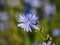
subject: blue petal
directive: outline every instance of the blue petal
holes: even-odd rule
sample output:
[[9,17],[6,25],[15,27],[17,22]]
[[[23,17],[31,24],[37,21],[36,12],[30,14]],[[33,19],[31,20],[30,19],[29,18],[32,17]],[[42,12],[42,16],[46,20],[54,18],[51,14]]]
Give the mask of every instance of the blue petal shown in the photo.
[[37,19],[36,15],[32,14],[32,18],[29,20],[32,22],[36,22],[38,18]]
[[43,45],[47,45],[44,41],[42,44]]
[[20,15],[20,19],[19,17],[18,22],[26,22],[27,19],[26,18],[24,15]]
[[28,17],[28,19],[31,23],[36,24],[37,23],[37,19],[38,19],[34,14],[30,13],[31,14],[27,14],[26,17],[27,19]]
[[26,16],[26,18],[31,19],[32,18],[32,14],[30,13],[29,12]]
[[51,45],[52,42],[50,41],[48,41],[47,45]]
[[29,30],[31,33],[31,29],[29,25],[30,24],[26,24],[26,29],[27,33]]
[[18,24],[17,26],[23,28],[25,28],[25,24],[23,22],[22,24]]
[[36,21],[32,21],[34,22],[30,22],[35,25],[39,23]]
[[30,23],[31,28],[38,29],[35,25],[31,24]]

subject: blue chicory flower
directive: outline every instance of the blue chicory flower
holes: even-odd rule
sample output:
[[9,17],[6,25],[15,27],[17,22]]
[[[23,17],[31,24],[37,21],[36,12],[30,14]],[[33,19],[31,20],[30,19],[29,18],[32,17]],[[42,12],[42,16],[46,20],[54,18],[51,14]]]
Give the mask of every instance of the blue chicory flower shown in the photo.
[[42,45],[46,45],[45,41],[44,43],[43,41]]
[[56,12],[56,5],[54,4],[46,3],[44,7],[44,11],[46,15],[55,14]]
[[45,42],[42,43],[42,45],[52,45],[50,44],[54,45],[56,44],[51,42],[53,41],[48,41],[47,43]]
[[42,6],[42,2],[44,1],[38,0],[31,0],[30,5],[35,8],[38,8]]
[[34,25],[37,23],[37,19],[39,19],[35,16],[37,15],[35,15],[31,13],[29,14],[25,14],[27,15],[21,14],[18,20],[18,22],[23,22],[20,24],[18,24],[18,27],[24,28],[24,31],[28,31],[27,32],[29,31],[32,32],[31,28],[35,29],[39,29]]
[[58,37],[60,34],[60,29],[58,28],[57,28],[53,30],[52,35],[56,37]]

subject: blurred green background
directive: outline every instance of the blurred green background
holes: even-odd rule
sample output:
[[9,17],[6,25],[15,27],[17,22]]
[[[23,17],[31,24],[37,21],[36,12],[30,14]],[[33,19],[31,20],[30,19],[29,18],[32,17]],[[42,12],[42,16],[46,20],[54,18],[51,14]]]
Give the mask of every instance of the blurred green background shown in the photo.
[[[44,5],[39,8],[36,8],[38,17],[40,18],[38,19],[41,24],[40,23],[39,28],[42,28],[40,30],[31,32],[26,32],[22,30],[24,29],[17,27],[18,22],[17,22],[19,15],[25,13],[24,8],[25,10],[25,5],[24,0],[0,0],[0,4],[4,4],[4,8],[2,9],[0,9],[0,45],[32,45],[34,42],[41,43],[47,40],[47,34],[49,34],[49,39],[51,36],[53,43],[54,41],[55,45],[60,45],[60,34],[57,36],[55,36],[52,34],[53,30],[58,28],[60,31],[60,0],[49,0],[50,3],[55,3],[56,7],[56,11],[54,15],[51,17],[47,17],[45,16],[44,18],[43,14],[41,14],[39,13],[43,10],[44,6]],[[2,16],[1,14],[2,12]],[[45,0],[43,0],[43,1],[44,1]],[[1,5],[1,7],[2,7],[2,6]],[[3,14],[4,14],[4,15],[3,16]],[[5,16],[5,14],[6,14],[6,15]],[[4,19],[4,17],[5,17],[5,18]],[[41,25],[42,25],[42,26],[41,27]]]

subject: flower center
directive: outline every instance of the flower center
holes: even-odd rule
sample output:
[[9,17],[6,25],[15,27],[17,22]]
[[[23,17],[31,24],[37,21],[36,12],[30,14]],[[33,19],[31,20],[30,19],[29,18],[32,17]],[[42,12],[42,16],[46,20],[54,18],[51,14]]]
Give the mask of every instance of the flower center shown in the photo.
[[29,20],[27,23],[28,24],[30,24]]

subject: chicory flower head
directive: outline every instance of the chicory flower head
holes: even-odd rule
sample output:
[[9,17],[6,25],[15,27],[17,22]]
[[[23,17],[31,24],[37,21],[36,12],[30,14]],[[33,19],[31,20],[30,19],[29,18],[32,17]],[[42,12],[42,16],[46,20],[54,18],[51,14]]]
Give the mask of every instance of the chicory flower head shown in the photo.
[[57,28],[53,30],[52,34],[54,37],[58,37],[60,34],[60,29],[58,28]]
[[32,32],[31,28],[35,29],[39,29],[34,25],[37,24],[37,19],[38,19],[35,14],[29,13],[31,14],[28,14],[24,15],[26,14],[21,14],[18,20],[18,22],[22,22],[21,24],[17,24],[19,25],[17,26],[25,29],[23,30],[28,32],[28,31]]
[[48,41],[47,43],[45,42],[42,43],[42,45],[54,45],[56,44],[51,42],[53,41]]
[[56,5],[54,4],[46,3],[44,7],[44,11],[46,15],[55,14],[56,12]]

